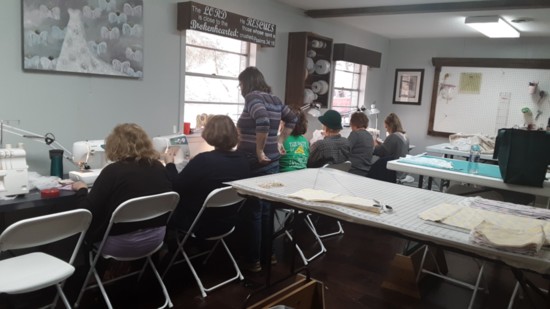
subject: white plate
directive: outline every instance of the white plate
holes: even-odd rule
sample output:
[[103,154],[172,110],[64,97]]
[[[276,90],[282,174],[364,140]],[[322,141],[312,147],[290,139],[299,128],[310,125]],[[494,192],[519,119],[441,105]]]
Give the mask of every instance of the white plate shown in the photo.
[[315,63],[313,59],[309,57],[307,57],[306,60],[306,68],[310,74],[314,72],[315,72],[315,67],[316,69]]
[[326,74],[330,72],[330,66],[331,66],[329,61],[320,59],[322,60],[318,60],[315,64],[315,72],[318,74],[322,75]]

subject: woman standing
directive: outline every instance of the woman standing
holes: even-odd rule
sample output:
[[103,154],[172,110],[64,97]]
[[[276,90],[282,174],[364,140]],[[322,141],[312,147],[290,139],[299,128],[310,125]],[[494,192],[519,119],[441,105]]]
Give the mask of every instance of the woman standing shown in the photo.
[[[240,138],[237,149],[245,153],[249,161],[252,176],[258,176],[279,173],[279,158],[284,151],[283,144],[295,126],[297,119],[294,113],[276,96],[272,94],[271,88],[266,82],[262,73],[255,67],[248,67],[240,73],[238,77],[241,93],[245,100],[243,111],[238,120],[237,125],[240,134]],[[248,239],[245,269],[255,272],[261,271],[260,256],[262,238],[271,237],[273,231],[267,230],[270,213],[270,203],[263,201],[258,202],[250,198],[242,211],[245,224],[245,235]],[[280,121],[284,122],[284,128],[279,136],[278,134]]]

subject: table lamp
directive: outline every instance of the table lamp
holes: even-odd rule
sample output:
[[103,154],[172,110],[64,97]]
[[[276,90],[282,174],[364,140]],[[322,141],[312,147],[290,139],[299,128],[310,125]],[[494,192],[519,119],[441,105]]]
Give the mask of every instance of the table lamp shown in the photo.
[[375,129],[378,130],[378,114],[380,113],[379,109],[377,109],[374,103],[372,104],[371,104],[370,108],[366,110],[367,115],[374,115],[376,116],[375,121]]

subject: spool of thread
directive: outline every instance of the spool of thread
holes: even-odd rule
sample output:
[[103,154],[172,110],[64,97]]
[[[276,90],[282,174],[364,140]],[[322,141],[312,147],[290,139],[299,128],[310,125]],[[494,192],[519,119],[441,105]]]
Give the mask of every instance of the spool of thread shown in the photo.
[[61,149],[53,149],[49,151],[51,162],[50,175],[52,176],[56,176],[60,178],[63,178],[63,161],[62,163],[63,156],[63,152],[65,152]]

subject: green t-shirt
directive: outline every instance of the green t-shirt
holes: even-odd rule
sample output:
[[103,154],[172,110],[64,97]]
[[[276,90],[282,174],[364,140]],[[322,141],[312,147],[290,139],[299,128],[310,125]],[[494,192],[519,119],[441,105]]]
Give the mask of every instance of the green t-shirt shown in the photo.
[[309,143],[307,139],[303,136],[294,136],[290,135],[285,141],[283,145],[286,152],[286,154],[281,156],[279,163],[280,165],[280,171],[283,172],[297,170],[306,168],[309,156]]

